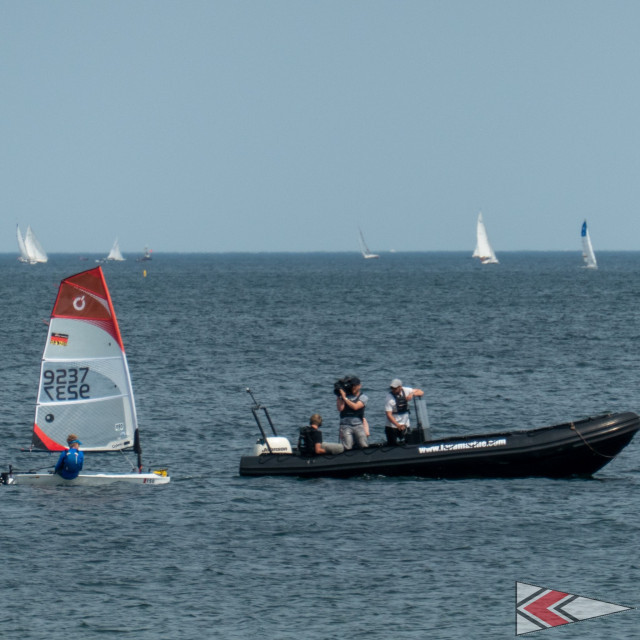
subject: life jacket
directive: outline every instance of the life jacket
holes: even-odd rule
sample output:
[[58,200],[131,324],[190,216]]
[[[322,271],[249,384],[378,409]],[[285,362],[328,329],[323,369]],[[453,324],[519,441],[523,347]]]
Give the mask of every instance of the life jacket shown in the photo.
[[[359,409],[352,409],[345,401],[345,405],[342,411],[340,411],[340,418],[349,417],[356,417],[361,419],[364,418],[365,410],[365,405]],[[360,397],[360,394],[357,395],[354,400],[353,396],[347,396],[351,402],[357,403]]]
[[410,413],[409,403],[402,388],[399,395],[393,394],[395,399],[396,409],[393,413],[396,414]]
[[77,449],[71,447],[67,452],[63,460],[61,472],[62,477],[75,478],[83,468],[83,464],[84,454]]

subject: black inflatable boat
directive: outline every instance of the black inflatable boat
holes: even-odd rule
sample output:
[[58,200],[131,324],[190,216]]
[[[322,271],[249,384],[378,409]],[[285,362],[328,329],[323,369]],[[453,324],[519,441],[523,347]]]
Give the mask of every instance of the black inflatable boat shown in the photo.
[[[555,478],[578,476],[590,476],[612,460],[631,440],[640,427],[640,416],[631,412],[609,414],[542,428],[453,437],[434,440],[427,439],[425,432],[418,428],[412,434],[414,441],[400,446],[372,445],[365,449],[356,449],[333,455],[306,456],[291,448],[288,440],[278,436],[265,408],[257,404],[252,410],[263,435],[256,445],[254,455],[241,457],[239,473],[246,476],[280,475],[310,477],[336,477],[343,478],[366,474],[377,474],[389,476],[416,476],[434,478],[507,478],[537,476]],[[265,434],[257,414],[260,409],[264,410],[274,434],[273,438]]]

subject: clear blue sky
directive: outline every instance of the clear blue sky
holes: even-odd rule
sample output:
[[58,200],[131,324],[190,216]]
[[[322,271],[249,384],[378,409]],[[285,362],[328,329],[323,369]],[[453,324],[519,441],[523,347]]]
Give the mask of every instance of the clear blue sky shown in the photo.
[[359,224],[373,250],[474,250],[476,213],[481,209],[495,250],[579,250],[581,220],[588,219],[594,248],[605,250],[640,250],[640,1],[571,0],[300,0],[179,0],[29,1],[0,0],[1,221],[0,252],[16,252],[15,224],[31,224],[48,252],[107,252],[117,235],[123,252],[140,252],[146,243],[156,251],[356,251]]

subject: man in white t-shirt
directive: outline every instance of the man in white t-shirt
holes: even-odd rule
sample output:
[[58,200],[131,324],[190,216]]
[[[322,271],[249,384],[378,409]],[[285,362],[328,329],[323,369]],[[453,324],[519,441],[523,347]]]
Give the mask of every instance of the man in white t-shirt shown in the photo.
[[385,432],[388,444],[393,446],[399,444],[399,440],[404,440],[407,430],[410,426],[410,416],[409,401],[415,397],[420,397],[424,395],[423,391],[419,389],[408,387],[404,387],[400,379],[394,378],[390,384],[390,390],[386,397],[385,410],[387,421],[385,428]]

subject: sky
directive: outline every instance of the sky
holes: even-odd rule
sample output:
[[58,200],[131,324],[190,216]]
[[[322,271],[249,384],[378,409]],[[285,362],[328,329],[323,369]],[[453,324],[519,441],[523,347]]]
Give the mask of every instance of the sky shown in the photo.
[[31,225],[48,253],[107,253],[117,236],[123,253],[140,253],[146,244],[156,252],[357,251],[359,226],[373,251],[473,251],[477,214],[481,210],[495,251],[580,250],[580,227],[587,218],[595,250],[640,250],[640,3],[635,0],[172,0],[0,0],[0,221],[0,252],[17,252],[15,226]]

